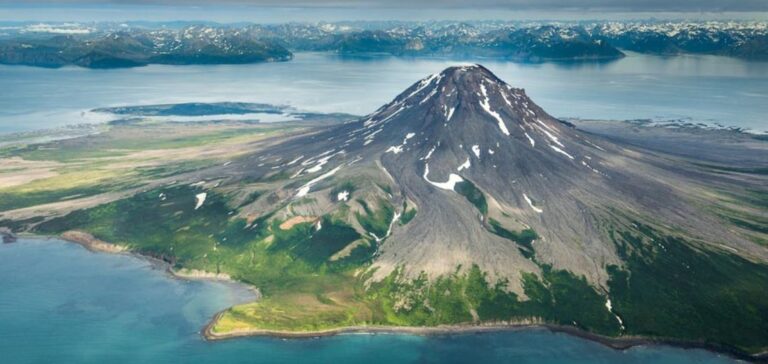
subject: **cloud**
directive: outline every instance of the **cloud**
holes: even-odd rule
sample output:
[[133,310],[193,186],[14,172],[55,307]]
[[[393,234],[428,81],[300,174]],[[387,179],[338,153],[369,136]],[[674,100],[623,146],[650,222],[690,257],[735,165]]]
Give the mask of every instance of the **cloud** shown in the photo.
[[[598,11],[653,12],[657,11],[686,12],[757,11],[768,11],[768,1],[764,0],[361,0],[219,0],[215,1],[191,0],[29,0],[25,5],[96,5],[100,4],[123,5],[160,5],[183,6],[213,6],[223,5],[277,7],[336,8],[407,9],[493,9],[516,10],[543,10],[574,11],[581,10]],[[5,5],[19,4],[18,0],[0,0],[0,4]]]

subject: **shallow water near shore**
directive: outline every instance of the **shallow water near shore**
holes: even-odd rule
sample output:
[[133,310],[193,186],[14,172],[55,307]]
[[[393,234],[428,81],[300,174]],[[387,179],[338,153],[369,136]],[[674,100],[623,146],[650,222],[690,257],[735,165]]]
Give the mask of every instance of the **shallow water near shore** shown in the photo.
[[55,239],[22,239],[15,243],[0,246],[0,362],[9,363],[287,363],[307,362],[328,363],[461,363],[465,362],[564,363],[731,363],[736,361],[726,356],[702,350],[692,350],[663,346],[642,346],[623,351],[617,351],[594,342],[542,329],[426,337],[390,334],[368,335],[344,335],[316,339],[286,340],[270,338],[248,338],[211,342],[204,341],[198,332],[215,312],[252,297],[252,293],[241,286],[220,283],[174,279],[148,261],[129,255],[114,255],[90,252],[80,246]]

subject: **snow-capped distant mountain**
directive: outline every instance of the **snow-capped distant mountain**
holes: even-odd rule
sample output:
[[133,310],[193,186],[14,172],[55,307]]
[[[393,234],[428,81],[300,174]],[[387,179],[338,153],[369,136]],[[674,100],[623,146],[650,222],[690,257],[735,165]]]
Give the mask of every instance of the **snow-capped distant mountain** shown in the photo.
[[71,35],[59,35],[49,38],[28,38],[20,37],[0,43],[0,63],[9,64],[21,64],[48,67],[58,67],[66,65],[76,65],[92,68],[132,67],[155,63],[164,64],[233,64],[272,61],[284,61],[292,58],[292,53],[280,45],[272,41],[255,38],[239,29],[218,28],[203,26],[194,26],[176,30],[148,30],[129,29],[104,32],[97,36],[77,37]]
[[768,24],[763,22],[632,22],[573,23],[443,22],[412,23],[402,22],[341,22],[333,23],[222,26],[215,24],[198,25],[180,24],[30,24],[1,27],[0,46],[0,63],[54,67],[70,64],[92,67],[120,67],[159,63],[181,64],[196,63],[244,63],[287,60],[291,58],[291,51],[327,51],[345,54],[379,53],[401,56],[489,57],[522,61],[578,60],[611,60],[623,57],[622,49],[651,54],[710,54],[752,59],[768,59]]
[[704,23],[684,22],[666,22],[664,23],[612,23],[596,24],[585,27],[597,37],[613,44],[620,48],[638,52],[669,55],[689,53],[700,54],[711,54],[753,59],[768,59],[768,24],[757,22],[750,23],[730,22],[708,22]]

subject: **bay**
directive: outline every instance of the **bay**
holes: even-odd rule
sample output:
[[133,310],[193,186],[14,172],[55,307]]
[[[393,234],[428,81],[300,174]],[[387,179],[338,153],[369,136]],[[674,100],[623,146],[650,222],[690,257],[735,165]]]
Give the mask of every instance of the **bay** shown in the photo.
[[[0,134],[81,123],[105,121],[102,116],[87,111],[99,107],[163,103],[239,101],[289,105],[306,111],[325,112],[344,112],[361,115],[368,114],[393,98],[417,80],[450,66],[468,63],[460,60],[389,57],[385,56],[347,57],[325,53],[298,53],[291,62],[238,65],[175,66],[153,65],[140,68],[97,70],[72,67],[49,69],[20,66],[0,66]],[[489,60],[470,60],[484,65],[513,86],[524,88],[532,99],[554,116],[564,118],[684,120],[711,124],[716,123],[762,131],[768,131],[768,62],[754,62],[715,56],[685,56],[665,57],[628,53],[627,57],[617,61],[604,63],[549,63],[531,64]]]

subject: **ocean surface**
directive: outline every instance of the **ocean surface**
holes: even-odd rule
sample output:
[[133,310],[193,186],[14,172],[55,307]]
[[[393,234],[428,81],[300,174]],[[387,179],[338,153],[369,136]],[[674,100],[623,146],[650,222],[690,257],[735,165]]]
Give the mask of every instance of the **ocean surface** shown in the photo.
[[54,239],[21,239],[16,243],[0,245],[0,362],[9,364],[36,363],[364,363],[619,363],[733,363],[731,358],[702,350],[688,350],[664,346],[647,346],[618,351],[578,338],[541,329],[506,332],[422,337],[406,335],[345,335],[317,339],[285,340],[266,338],[247,338],[216,342],[205,342],[198,331],[214,313],[228,306],[251,298],[250,293],[242,287],[210,282],[196,282],[174,279],[145,260],[131,256],[92,253],[77,245]]
[[[361,115],[368,114],[393,98],[414,82],[448,66],[467,63],[461,61],[441,59],[414,59],[390,57],[348,57],[319,53],[298,53],[291,62],[242,65],[199,66],[152,66],[128,69],[96,70],[73,67],[50,69],[16,66],[0,66],[0,133],[39,129],[77,123],[103,121],[104,116],[86,112],[99,107],[163,103],[233,101],[285,104],[307,111],[326,112],[344,112]],[[767,131],[768,124],[768,62],[753,62],[714,56],[687,56],[665,57],[629,53],[627,58],[607,63],[557,63],[525,64],[490,60],[478,61],[513,86],[525,88],[532,99],[554,116],[607,119],[646,119],[663,120],[676,119]]]

